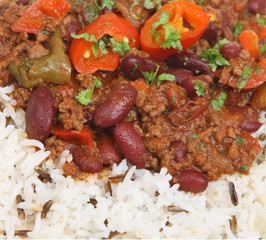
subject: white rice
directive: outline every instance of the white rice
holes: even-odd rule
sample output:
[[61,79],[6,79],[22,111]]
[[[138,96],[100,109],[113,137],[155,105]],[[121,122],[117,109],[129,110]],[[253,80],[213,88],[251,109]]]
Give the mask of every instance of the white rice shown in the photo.
[[[266,160],[259,165],[255,162],[248,176],[239,175],[225,176],[219,181],[210,183],[207,190],[203,193],[195,195],[177,190],[179,185],[170,186],[169,181],[171,177],[164,168],[157,174],[152,174],[146,170],[137,170],[134,166],[129,167],[124,159],[118,166],[114,165],[111,174],[116,175],[128,172],[123,182],[111,185],[112,189],[112,197],[105,189],[106,180],[97,180],[97,175],[93,175],[85,181],[75,181],[70,177],[64,178],[62,167],[65,161],[72,161],[68,151],[64,151],[56,164],[49,157],[50,152],[45,150],[42,143],[34,140],[28,140],[24,131],[25,127],[23,111],[16,112],[12,106],[17,103],[7,96],[13,91],[14,86],[0,88],[0,102],[5,108],[0,114],[0,234],[1,238],[16,239],[15,230],[30,230],[27,237],[42,239],[107,238],[111,232],[119,232],[118,238],[231,238],[266,238]],[[42,163],[42,167],[50,174],[53,182],[43,183],[38,178],[38,173],[33,169]],[[229,181],[234,182],[239,202],[236,207],[231,203],[228,185]],[[45,219],[41,217],[43,206],[49,200],[54,201]],[[236,216],[237,222],[237,233],[231,232],[229,220]],[[166,207],[175,206],[185,211],[177,213],[170,212]],[[24,209],[26,219],[22,220],[18,217],[17,208]],[[20,193],[24,202],[16,204],[16,197]],[[96,199],[97,203],[96,208],[90,203],[90,199]],[[266,133],[266,124],[259,131]],[[266,117],[262,114],[261,121],[266,123]],[[7,119],[12,119],[13,124],[7,124]],[[37,146],[40,150],[35,150]]]

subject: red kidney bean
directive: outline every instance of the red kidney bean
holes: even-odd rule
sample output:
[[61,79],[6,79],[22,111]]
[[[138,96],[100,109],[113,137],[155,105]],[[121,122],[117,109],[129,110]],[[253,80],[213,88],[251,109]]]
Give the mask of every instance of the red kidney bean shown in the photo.
[[67,29],[70,34],[72,33],[73,34],[77,34],[82,29],[82,25],[80,21],[79,20],[75,20],[71,22],[67,25]]
[[191,71],[183,69],[170,69],[166,70],[166,73],[174,75],[176,77],[176,81],[175,82],[180,85],[184,80],[188,78],[196,76],[191,72]]
[[190,70],[197,74],[202,73],[209,73],[212,71],[208,62],[202,60],[198,55],[190,53],[183,51],[181,51],[171,56],[166,60],[169,66],[171,67],[178,68],[182,68]]
[[227,108],[231,114],[238,113],[243,114],[244,118],[244,120],[239,124],[240,129],[246,132],[251,133],[256,131],[260,128],[262,124],[259,122],[258,117],[259,117],[258,112],[257,110],[253,108],[248,106],[240,107],[232,106],[227,107]]
[[185,170],[180,173],[181,174],[177,177],[180,187],[178,188],[187,192],[199,193],[205,191],[208,185],[208,180],[206,176],[202,173],[198,171],[194,170]]
[[257,13],[265,15],[266,13],[266,7],[265,0],[249,0],[249,3],[248,8],[251,13],[255,13],[255,14]]
[[129,55],[122,60],[121,67],[122,72],[128,77],[133,80],[135,80],[143,77],[142,72],[155,72],[157,68],[158,65],[159,67],[158,74],[162,73],[164,70],[164,68],[161,63],[159,63],[151,59],[147,58],[142,58],[138,56],[134,55]]
[[98,156],[94,156],[89,150],[81,148],[82,147],[75,147],[71,149],[70,152],[71,153],[73,158],[73,162],[78,165],[79,168],[84,171],[90,173],[94,173],[99,172],[103,169],[103,165],[99,157]]
[[113,136],[116,144],[119,150],[122,154],[130,163],[134,165],[138,168],[143,168],[145,167],[146,159],[146,150],[143,141],[141,137],[131,123],[123,121],[115,126],[113,130]]
[[240,52],[242,48],[241,45],[236,42],[231,42],[229,43],[228,43],[222,46],[220,50],[221,55],[228,60],[235,58],[239,55],[239,51]]
[[16,0],[17,4],[29,5],[27,4],[29,4],[31,0],[17,0],[17,2]]
[[25,118],[26,122],[26,131],[29,138],[35,139],[44,142],[50,133],[55,120],[55,114],[54,99],[51,91],[48,87],[40,86],[35,89],[30,96],[27,106],[26,114]]
[[127,115],[130,111],[134,105],[136,100],[136,90],[132,85],[128,84],[119,84],[113,88],[111,92],[107,98],[99,107],[96,111],[94,117],[94,123],[96,126],[104,128],[112,126],[122,121]]
[[231,91],[228,91],[227,95],[226,102],[227,105],[236,106],[240,101],[242,97],[243,93],[241,92],[234,92],[233,90],[229,90]]
[[175,162],[180,163],[185,161],[187,154],[188,153],[186,145],[181,141],[173,141],[170,146],[175,149],[173,154]]
[[118,163],[121,162],[122,158],[117,149],[114,143],[114,141],[112,137],[108,135],[104,135],[100,140],[97,145],[99,150],[100,154],[103,164],[110,165],[114,163]]
[[205,30],[204,34],[203,34],[202,38],[206,40],[212,45],[214,45],[216,43],[217,39],[217,31],[213,23],[211,21]]
[[191,98],[198,96],[194,87],[195,87],[196,84],[200,84],[196,81],[198,80],[204,83],[204,91],[205,93],[207,88],[208,89],[210,84],[209,84],[208,80],[204,77],[199,75],[200,76],[196,76],[189,78],[185,79],[181,84],[182,87],[186,89],[187,93],[187,96]]

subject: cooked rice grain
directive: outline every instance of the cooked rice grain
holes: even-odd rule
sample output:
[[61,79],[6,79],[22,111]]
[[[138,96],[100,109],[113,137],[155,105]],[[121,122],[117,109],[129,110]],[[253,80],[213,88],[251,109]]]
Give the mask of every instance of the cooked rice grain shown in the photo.
[[[64,178],[62,167],[65,161],[72,161],[68,151],[64,151],[56,164],[49,157],[50,152],[46,151],[40,142],[26,139],[24,130],[26,125],[22,120],[25,113],[21,111],[16,112],[12,106],[15,102],[7,95],[15,89],[11,86],[0,89],[0,101],[4,107],[0,115],[0,223],[1,237],[14,239],[19,230],[29,230],[27,234],[29,238],[57,239],[70,238],[107,238],[114,232],[121,233],[114,238],[258,238],[266,238],[266,191],[266,181],[265,177],[266,167],[265,160],[259,165],[255,162],[250,171],[250,175],[246,176],[236,174],[232,176],[223,176],[221,180],[210,183],[208,189],[203,193],[195,195],[177,190],[179,185],[170,186],[169,181],[171,177],[164,168],[158,173],[153,174],[146,170],[137,170],[134,166],[129,168],[125,160],[118,165],[114,165],[110,176],[114,176],[126,174],[121,183],[114,183],[110,180],[112,192],[105,190],[107,180],[99,180],[96,175],[92,176],[85,181],[75,181],[70,177]],[[228,188],[229,181],[234,183],[238,198],[238,206],[232,205]],[[50,182],[39,180],[39,173],[33,170],[40,165],[51,178]],[[41,217],[44,204],[51,199],[53,203],[43,220]],[[266,131],[266,121],[263,114],[260,120],[265,123],[256,136]],[[237,223],[235,235],[232,231],[232,216],[234,216]],[[17,208],[24,210],[25,220],[19,218]],[[21,195],[23,202],[16,203],[16,195]],[[169,205],[177,209],[182,209],[182,211],[168,211]],[[9,124],[10,117],[13,124]],[[93,202],[97,204],[95,208]],[[37,146],[39,150],[35,150]]]

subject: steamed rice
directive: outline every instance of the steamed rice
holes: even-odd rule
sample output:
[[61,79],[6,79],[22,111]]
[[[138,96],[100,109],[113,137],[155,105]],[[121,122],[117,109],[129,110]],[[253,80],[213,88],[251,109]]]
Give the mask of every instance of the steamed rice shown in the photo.
[[[65,161],[72,161],[68,151],[64,151],[56,163],[48,157],[50,152],[45,150],[43,144],[35,140],[26,139],[24,117],[25,113],[21,110],[15,111],[12,105],[17,103],[8,96],[15,88],[11,86],[0,89],[0,99],[3,109],[0,113],[0,167],[1,171],[0,180],[0,231],[2,238],[15,239],[15,230],[31,230],[26,234],[30,238],[57,239],[80,238],[107,238],[111,232],[119,232],[118,238],[258,238],[266,238],[266,181],[265,177],[266,169],[265,156],[260,155],[260,161],[254,163],[248,176],[236,174],[232,176],[223,176],[221,180],[210,183],[206,191],[196,195],[177,190],[179,185],[170,186],[169,181],[171,177],[164,168],[158,173],[153,174],[146,170],[138,170],[133,166],[129,166],[125,160],[118,165],[114,164],[111,172],[113,176],[126,173],[124,181],[117,184],[111,184],[112,195],[105,190],[106,179],[99,180],[96,175],[92,175],[85,181],[75,181],[70,177],[65,178],[62,168]],[[50,175],[52,182],[44,183],[38,179],[39,174],[33,169],[41,164]],[[238,205],[234,206],[231,202],[228,185],[229,181],[234,183],[238,197]],[[54,201],[45,218],[41,218],[43,206],[49,200]],[[260,118],[264,124],[256,135],[266,132],[266,118],[264,112]],[[230,221],[235,215],[237,222],[236,234],[230,229]],[[25,219],[19,219],[17,208],[24,209]],[[24,201],[16,204],[16,197],[19,193]],[[182,211],[171,212],[169,206],[173,206]],[[97,202],[96,207],[90,202],[94,198]],[[260,144],[265,145],[265,141]]]

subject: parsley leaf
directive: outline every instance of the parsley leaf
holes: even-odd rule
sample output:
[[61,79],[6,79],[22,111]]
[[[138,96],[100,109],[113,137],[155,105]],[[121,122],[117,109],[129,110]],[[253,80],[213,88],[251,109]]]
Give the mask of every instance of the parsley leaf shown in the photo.
[[206,50],[200,53],[199,56],[201,56],[203,60],[209,62],[209,64],[211,68],[212,71],[215,72],[218,66],[230,66],[230,63],[221,55],[219,51],[221,47],[225,44],[231,42],[226,39],[224,39],[218,41],[213,48]]
[[258,65],[255,70],[256,73],[261,76],[263,74],[264,70],[260,65]]
[[237,23],[234,29],[233,37],[236,38],[237,38],[238,35],[242,32],[243,28],[243,26],[241,22],[237,22]]
[[157,86],[158,87],[160,86],[162,81],[169,81],[173,82],[177,79],[176,78],[175,76],[171,74],[163,73],[164,74],[160,74],[158,77]]
[[90,103],[91,99],[94,89],[95,88],[100,88],[98,87],[102,86],[102,82],[100,81],[96,78],[96,79],[93,83],[91,89],[87,89],[83,91],[80,92],[76,98],[80,104],[84,105],[88,105]]
[[244,139],[240,137],[236,138],[237,145],[238,144],[242,146],[246,145],[245,144],[245,139]]
[[152,85],[156,77],[160,66],[158,64],[157,67],[154,73],[153,71],[150,72],[142,72],[143,77],[144,77],[147,82],[149,86]]
[[244,67],[244,69],[243,69],[240,77],[239,78],[238,82],[236,84],[236,88],[238,88],[239,93],[244,86],[248,80],[254,69],[255,68]]
[[160,26],[163,25],[167,24],[169,21],[169,12],[161,12],[159,16],[159,20],[154,23],[151,27],[151,33],[150,31],[151,37],[152,38],[156,40],[154,41],[158,41],[160,37],[160,36],[156,29]]
[[227,94],[224,92],[223,92],[219,95],[218,99],[214,100],[211,100],[211,103],[214,110],[221,110],[222,107],[227,97]]
[[175,98],[173,95],[171,98],[171,101],[169,103],[170,105],[174,104],[176,99]]
[[130,51],[131,49],[128,43],[123,39],[122,39],[120,43],[116,42],[114,38],[110,38],[110,42],[113,47],[112,51],[114,52],[112,53],[117,53],[123,57],[124,57],[126,52]]
[[248,169],[246,165],[242,165],[239,169],[240,172],[243,172],[247,170]]
[[111,0],[102,0],[102,1],[101,9],[104,10],[102,9],[106,8],[110,10],[113,8],[114,4],[115,3]]
[[144,8],[149,9],[153,9],[154,7],[154,3],[150,0],[145,0],[144,3]]
[[260,15],[258,12],[256,15],[258,26],[264,26],[264,19],[260,17]]
[[177,30],[173,27],[167,24],[166,23],[163,27],[165,30],[165,38],[164,42],[160,47],[164,49],[172,47],[173,48],[180,50],[182,50],[182,46],[180,41],[179,40],[181,37]]
[[266,51],[266,44],[265,44],[263,45],[262,45],[259,51],[259,55],[260,54]]
[[205,95],[204,86],[205,88],[205,83],[197,79],[196,80],[192,80],[193,83],[197,83],[194,85],[194,89],[196,90],[196,94],[199,96],[203,96]]
[[196,4],[200,6],[203,6],[204,7],[206,3],[205,0],[196,0],[195,3]]
[[98,4],[96,0],[95,0],[92,2],[87,3],[87,4],[83,10],[84,16],[86,21],[90,23],[91,23],[96,20],[99,16],[99,10],[100,6]]

